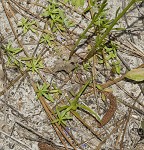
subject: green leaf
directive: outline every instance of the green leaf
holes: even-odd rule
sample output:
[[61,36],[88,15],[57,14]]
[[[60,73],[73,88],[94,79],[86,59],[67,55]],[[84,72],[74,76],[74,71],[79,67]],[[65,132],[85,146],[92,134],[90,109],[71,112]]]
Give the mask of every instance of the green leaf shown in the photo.
[[92,7],[88,6],[87,7],[83,12],[83,14],[87,13]]
[[126,30],[126,28],[113,28],[113,30],[119,31]]
[[21,57],[21,61],[28,61],[32,60],[32,57]]
[[49,34],[45,34],[41,36],[43,37],[40,39],[40,43],[45,43],[49,45],[50,46],[52,46],[52,42],[54,39],[55,38],[51,35]]
[[30,30],[35,33],[36,31],[34,28],[30,27]]
[[98,84],[96,84],[97,89],[102,90],[104,89]]
[[96,113],[90,108],[88,106],[79,104],[78,107],[88,112],[92,115],[100,122],[101,119],[100,118],[98,114]]
[[54,102],[54,100],[52,96],[50,95],[52,94],[48,94],[47,97],[48,100],[52,102]]
[[70,106],[67,105],[65,105],[57,108],[60,112],[68,108]]
[[56,93],[60,92],[58,91],[60,90],[57,89],[49,91],[51,94]]
[[106,95],[105,97],[104,93],[102,93],[101,97],[103,101],[106,101]]
[[62,124],[66,125],[66,120],[70,120],[73,119],[70,115],[69,109],[63,110],[61,113],[58,107],[57,105],[56,109],[56,113],[58,118],[52,121],[52,123],[58,123],[59,125]]
[[75,26],[75,24],[72,20],[71,22],[68,18],[65,18],[64,21],[65,26],[68,28]]
[[33,74],[35,72],[38,72],[38,69],[42,69],[44,67],[42,61],[41,62],[40,58],[31,58],[33,59],[29,61],[31,62],[27,62],[26,65],[28,70],[32,70]]
[[31,27],[33,26],[31,25],[36,25],[36,21],[30,21],[26,18],[27,19],[23,18],[22,18],[20,23],[17,24],[19,25],[17,26],[22,27],[23,31],[24,35],[25,34],[30,30],[35,33],[37,31]]
[[91,80],[88,80],[85,84],[80,90],[76,96],[75,100],[78,100],[83,93],[86,89],[89,84],[90,84]]
[[115,18],[117,17],[120,10],[120,6],[116,11]]
[[138,81],[144,81],[144,68],[136,68],[138,69],[134,69],[130,71],[127,73],[126,73],[125,77],[132,80],[140,82]]
[[70,0],[64,0],[64,3],[66,3]]
[[16,48],[12,47],[12,43],[10,41],[6,47],[5,48],[6,53],[7,52],[15,55],[22,51],[22,48]]
[[59,9],[59,14],[63,21],[65,18],[65,16],[63,11]]

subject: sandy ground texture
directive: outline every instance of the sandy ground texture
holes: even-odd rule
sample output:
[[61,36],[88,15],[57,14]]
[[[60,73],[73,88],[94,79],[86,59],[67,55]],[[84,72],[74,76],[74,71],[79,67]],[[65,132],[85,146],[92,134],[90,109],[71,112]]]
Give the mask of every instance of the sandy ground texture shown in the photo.
[[[93,46],[95,36],[91,36],[86,42],[82,40],[75,55],[69,60],[70,51],[81,34],[90,22],[90,13],[82,14],[83,10],[88,6],[86,1],[84,8],[75,8],[68,4],[64,5],[62,1],[58,1],[59,8],[64,11],[68,18],[74,22],[75,26],[62,31],[59,26],[59,31],[51,32],[49,22],[41,15],[44,11],[44,7],[52,3],[47,0],[0,0],[0,150],[61,150],[65,149],[88,150],[142,150],[144,146],[144,129],[142,129],[141,123],[144,119],[144,83],[127,80],[121,76],[127,71],[138,67],[144,64],[144,2],[137,2],[128,13],[126,13],[116,26],[127,30],[121,31],[113,31],[111,34],[118,46],[117,53],[117,58],[120,62],[121,72],[119,75],[113,73],[111,66],[106,67],[98,63],[96,57],[93,58],[84,66],[80,63],[86,55],[87,51]],[[69,99],[74,100],[85,83],[89,78],[93,78],[93,82],[89,84],[86,90],[80,97],[78,103],[90,108],[102,118],[105,116],[105,122],[101,127],[96,119],[91,115],[82,109],[72,110],[70,114],[73,119],[66,122],[66,126],[55,123],[51,123],[56,117],[55,111],[58,106],[69,105]],[[116,10],[120,7],[120,11],[123,10],[129,1],[121,0],[108,0],[107,8],[109,8],[107,15],[108,18],[114,18]],[[26,63],[32,58],[40,56],[43,66],[35,72],[27,71]],[[37,22],[33,26],[36,32],[29,31],[23,35],[23,29],[18,25],[22,17]],[[38,85],[43,85],[44,82],[48,85],[47,90],[49,93],[49,101],[42,96],[38,97],[36,94]],[[5,47],[11,42],[13,47],[22,48],[23,52],[16,54],[15,61],[13,56],[5,52]],[[50,43],[39,43],[43,33],[53,36],[48,38]],[[22,69],[14,63],[24,57],[28,59],[27,61],[21,61]],[[107,88],[107,92],[102,93],[100,89],[96,88],[97,83],[103,87]],[[87,35],[92,35],[94,30],[90,30]]]

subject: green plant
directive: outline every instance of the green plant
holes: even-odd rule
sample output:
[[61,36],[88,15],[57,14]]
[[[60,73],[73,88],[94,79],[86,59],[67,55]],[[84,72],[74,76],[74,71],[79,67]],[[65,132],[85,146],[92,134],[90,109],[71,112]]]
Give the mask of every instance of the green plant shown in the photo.
[[51,36],[53,35],[45,34],[41,36],[43,37],[40,39],[40,43],[41,43],[49,44],[47,45],[51,47],[53,43],[52,42],[54,41],[54,37]]
[[5,52],[9,54],[15,55],[22,51],[22,48],[15,48],[13,47],[11,42],[10,42],[6,45],[5,50]]
[[114,27],[117,23],[119,20],[136,1],[141,1],[139,0],[131,0],[129,4],[125,7],[121,13],[117,13],[119,12],[119,7],[118,10],[116,12],[115,18],[112,20],[110,20],[106,19],[106,9],[105,9],[107,5],[107,0],[103,0],[103,1],[100,6],[99,4],[98,11],[98,12],[94,14],[90,23],[80,36],[78,40],[76,42],[74,46],[71,51],[69,58],[71,58],[74,53],[75,53],[77,49],[76,48],[79,44],[82,39],[86,38],[86,33],[93,27],[95,27],[95,29],[99,29],[96,35],[95,41],[95,45],[92,48],[90,52],[89,51],[83,62],[87,62],[89,59],[100,51],[102,51],[107,42],[107,37],[112,30],[117,28],[114,28]]
[[54,30],[52,31],[56,31],[58,29],[62,31],[63,31],[65,30],[63,26],[62,25],[64,21],[65,16],[63,10],[59,9],[58,4],[56,3],[52,3],[47,6],[42,14],[42,16],[48,18],[50,22],[50,27]]
[[75,26],[75,23],[71,20],[70,20],[67,18],[65,18],[64,21],[64,25],[68,28]]
[[102,51],[98,51],[97,53],[98,59],[99,57],[98,61],[99,59],[98,63],[102,63],[106,65],[108,67],[110,67],[111,65],[113,73],[115,73],[120,74],[121,68],[120,62],[117,57],[117,46],[114,42],[110,41],[107,45],[106,43],[103,47],[103,50]]
[[60,125],[61,124],[62,125],[66,125],[66,121],[68,120],[71,120],[72,118],[70,115],[70,113],[68,109],[67,109],[63,111],[59,111],[58,107],[56,107],[56,109],[57,119],[53,120],[52,123],[58,123]]
[[132,80],[137,81],[137,82],[144,81],[144,68],[136,68],[138,69],[133,69],[130,71],[126,73],[125,77]]
[[16,55],[22,51],[22,48],[15,48],[13,47],[11,42],[10,42],[4,47],[5,53],[6,53],[8,58],[7,62],[7,66],[20,66],[18,67],[22,68],[22,64],[16,57]]
[[53,123],[58,122],[59,119],[61,123],[61,121],[63,117],[66,122],[67,118],[69,119],[69,114],[67,117],[67,113],[69,113],[72,109],[72,111],[76,111],[77,109],[81,109],[91,114],[92,115],[100,122],[100,118],[97,113],[96,113],[91,109],[87,106],[82,104],[79,104],[78,101],[80,97],[86,89],[89,84],[91,80],[87,81],[83,87],[82,87],[73,100],[69,100],[69,105],[65,105],[60,107],[57,107],[56,113],[59,113],[59,115],[57,119],[53,121]]
[[115,73],[120,74],[121,70],[121,68],[120,61],[113,61],[112,64],[112,71]]
[[27,69],[32,71],[34,74],[34,72],[38,72],[38,70],[43,68],[44,66],[41,60],[40,61],[40,57],[38,58],[23,58],[22,60],[28,61],[26,64]]
[[105,8],[107,4],[107,0],[104,0],[99,9],[98,8],[98,13],[94,13],[94,15],[92,17],[91,21],[87,27],[79,37],[79,38],[76,42],[71,51],[70,54],[69,58],[71,58],[74,53],[76,52],[76,48],[79,44],[82,39],[86,38],[86,34],[89,30],[90,29],[91,29],[96,21],[97,19],[98,21],[99,17],[104,10],[104,8]]
[[88,71],[91,67],[90,64],[90,62],[88,62],[84,64],[83,65],[84,70]]
[[44,12],[42,13],[42,17],[48,18],[50,23],[50,26],[53,32],[58,31],[56,30],[65,31],[64,25],[65,26],[68,28],[74,25],[74,23],[68,19],[65,15],[63,10],[60,9],[58,3],[52,2],[44,9]]
[[20,22],[18,24],[19,27],[22,27],[23,31],[24,34],[28,32],[30,30],[35,33],[37,31],[31,26],[35,25],[36,27],[36,21],[30,21],[26,18],[22,18]]
[[50,91],[49,89],[50,85],[45,83],[41,86],[38,84],[37,85],[38,90],[36,91],[37,93],[38,98],[41,96],[43,96],[48,100],[52,102],[54,102],[54,100],[52,96],[51,95],[52,93],[57,92],[59,91]]
[[[122,12],[118,14],[119,8],[118,11],[117,9],[116,16],[111,23],[107,28],[105,32],[103,33],[105,34],[99,35],[96,37],[96,41],[95,45],[92,49],[88,54],[84,60],[84,62],[85,62],[97,53],[97,51],[101,50],[101,45],[105,45],[106,38],[113,29],[113,28],[122,17],[131,7],[136,1],[142,1],[140,0],[131,0],[128,5],[124,8]],[[102,7],[104,8],[107,4],[107,0],[104,0],[101,6]],[[100,15],[102,11],[99,10]],[[103,10],[102,8],[101,10]]]

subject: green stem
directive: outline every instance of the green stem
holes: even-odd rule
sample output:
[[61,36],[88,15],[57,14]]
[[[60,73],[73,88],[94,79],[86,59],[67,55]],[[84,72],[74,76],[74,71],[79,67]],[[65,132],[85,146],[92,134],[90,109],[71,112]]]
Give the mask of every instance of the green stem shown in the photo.
[[131,1],[124,9],[113,21],[112,23],[108,28],[101,38],[99,40],[88,54],[84,60],[83,62],[89,61],[87,60],[89,59],[95,55],[97,51],[95,49],[99,47],[99,46],[103,41],[112,29],[116,23],[117,23],[120,18],[122,18],[122,17],[127,11],[137,0],[131,0]]
[[97,19],[105,7],[106,5],[107,0],[104,0],[103,3],[102,3],[100,8],[97,14],[95,15],[94,13],[94,16],[91,22],[90,23],[80,36],[78,40],[76,42],[74,46],[71,51],[69,58],[70,60],[72,56],[76,51],[76,47],[80,44],[78,43],[83,39],[85,35],[92,26],[95,21],[96,19],[97,21]]

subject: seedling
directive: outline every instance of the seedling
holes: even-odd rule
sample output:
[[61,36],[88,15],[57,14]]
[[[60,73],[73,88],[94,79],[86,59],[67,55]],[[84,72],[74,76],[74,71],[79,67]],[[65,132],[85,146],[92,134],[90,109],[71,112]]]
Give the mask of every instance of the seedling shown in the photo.
[[40,41],[40,43],[41,43],[49,44],[47,45],[51,47],[53,43],[52,42],[54,41],[54,37],[51,36],[53,35],[45,34],[43,35],[42,36],[42,37]]
[[[129,4],[124,8],[122,12],[118,14],[119,7],[116,13],[116,16],[114,20],[113,18],[113,20],[110,25],[109,25],[104,33],[105,34],[99,35],[96,37],[96,41],[95,45],[90,52],[89,52],[84,61],[85,62],[92,57],[97,53],[97,51],[101,50],[101,45],[105,45],[106,38],[113,29],[113,28],[122,17],[130,8],[136,1],[141,1],[139,0],[131,0]],[[103,2],[100,9],[99,10],[98,14],[102,14],[100,13],[104,10],[102,9],[101,8],[105,8],[107,4],[107,0],[104,0]],[[74,49],[72,54],[71,52],[71,55],[75,52]]]
[[112,71],[115,73],[120,74],[121,70],[121,68],[120,61],[114,61],[116,62],[112,62]]
[[28,58],[29,60],[26,64],[28,70],[31,70],[34,74],[34,72],[38,72],[38,70],[43,68],[44,66],[41,60],[40,61],[40,57],[38,58]]
[[99,57],[99,62],[97,63],[102,63],[106,65],[108,69],[111,65],[113,73],[115,73],[120,74],[121,68],[120,62],[117,57],[117,45],[115,44],[111,41],[109,44],[103,45],[103,51],[97,52],[97,56],[99,56],[98,59]]
[[54,90],[56,91],[50,91],[49,89],[50,85],[45,83],[41,86],[38,84],[37,85],[38,88],[37,93],[38,98],[41,96],[43,96],[48,100],[52,102],[54,102],[54,100],[52,96],[51,95],[51,94],[59,91]]
[[96,40],[95,44],[91,50],[85,58],[83,62],[85,63],[86,62],[92,57],[100,51],[102,51],[107,42],[107,37],[114,28],[114,27],[122,16],[125,14],[136,1],[141,1],[139,0],[131,0],[129,4],[125,7],[121,13],[119,13],[119,7],[118,10],[116,12],[115,18],[112,20],[105,19],[107,18],[105,16],[106,12],[107,0],[103,0],[102,4],[98,7],[98,12],[94,14],[90,23],[80,36],[78,40],[76,42],[74,46],[71,51],[69,59],[70,58],[71,58],[73,54],[77,51],[76,47],[79,45],[80,41],[86,37],[86,33],[93,27],[95,27],[95,29],[99,29],[96,35],[95,42]]
[[67,120],[71,120],[72,118],[70,115],[70,113],[68,109],[67,109],[63,111],[59,111],[58,107],[56,107],[56,109],[57,119],[53,120],[52,123],[58,123],[60,125],[65,125],[66,127],[66,122]]
[[61,117],[59,118],[57,118],[57,119],[53,121],[53,123],[58,122],[59,119],[61,121],[62,118],[64,118],[64,120],[68,120],[69,118],[69,114],[67,117],[67,113],[69,113],[72,109],[72,111],[76,111],[78,109],[82,109],[87,112],[94,116],[100,123],[100,118],[98,114],[96,113],[91,109],[87,106],[82,104],[79,104],[78,101],[80,97],[86,89],[90,82],[90,80],[86,82],[86,83],[80,90],[77,94],[75,98],[73,99],[75,100],[71,100],[69,101],[70,105],[66,105],[59,107],[57,107],[56,112],[56,113],[60,113],[58,114],[60,115],[56,114]]
[[51,3],[53,4],[50,4],[47,6],[42,14],[43,17],[48,18],[49,18],[51,30],[52,29],[56,31],[58,29],[62,30],[63,31],[64,31],[64,27],[63,29],[62,25],[64,21],[65,16],[63,11],[60,9],[59,8],[57,4],[55,3]]
[[36,21],[30,21],[26,18],[22,18],[18,25],[20,27],[22,27],[23,31],[24,35],[25,34],[30,30],[35,33],[37,31],[31,26],[35,25],[36,27]]
[[64,25],[68,28],[75,26],[75,23],[67,18],[65,18],[64,21]]
[[89,71],[89,70],[91,67],[89,62],[88,62],[84,64],[83,65],[84,70]]
[[22,48],[15,48],[13,47],[11,42],[9,42],[5,48],[6,53],[10,54],[15,55],[22,51]]
[[74,25],[75,24],[71,21],[69,21],[69,19],[65,16],[64,11],[60,9],[58,4],[56,3],[50,3],[44,10],[43,14],[42,12],[42,17],[48,18],[50,23],[50,26],[53,32],[56,32],[57,30],[61,31],[65,31],[64,25],[65,26],[68,28]]
[[16,60],[16,56],[14,55],[16,55],[22,51],[22,48],[15,48],[13,47],[11,42],[10,42],[5,46],[7,47],[4,47],[6,55],[7,53],[8,60],[7,65],[10,66],[19,66],[21,68],[22,67],[22,63],[17,59]]

